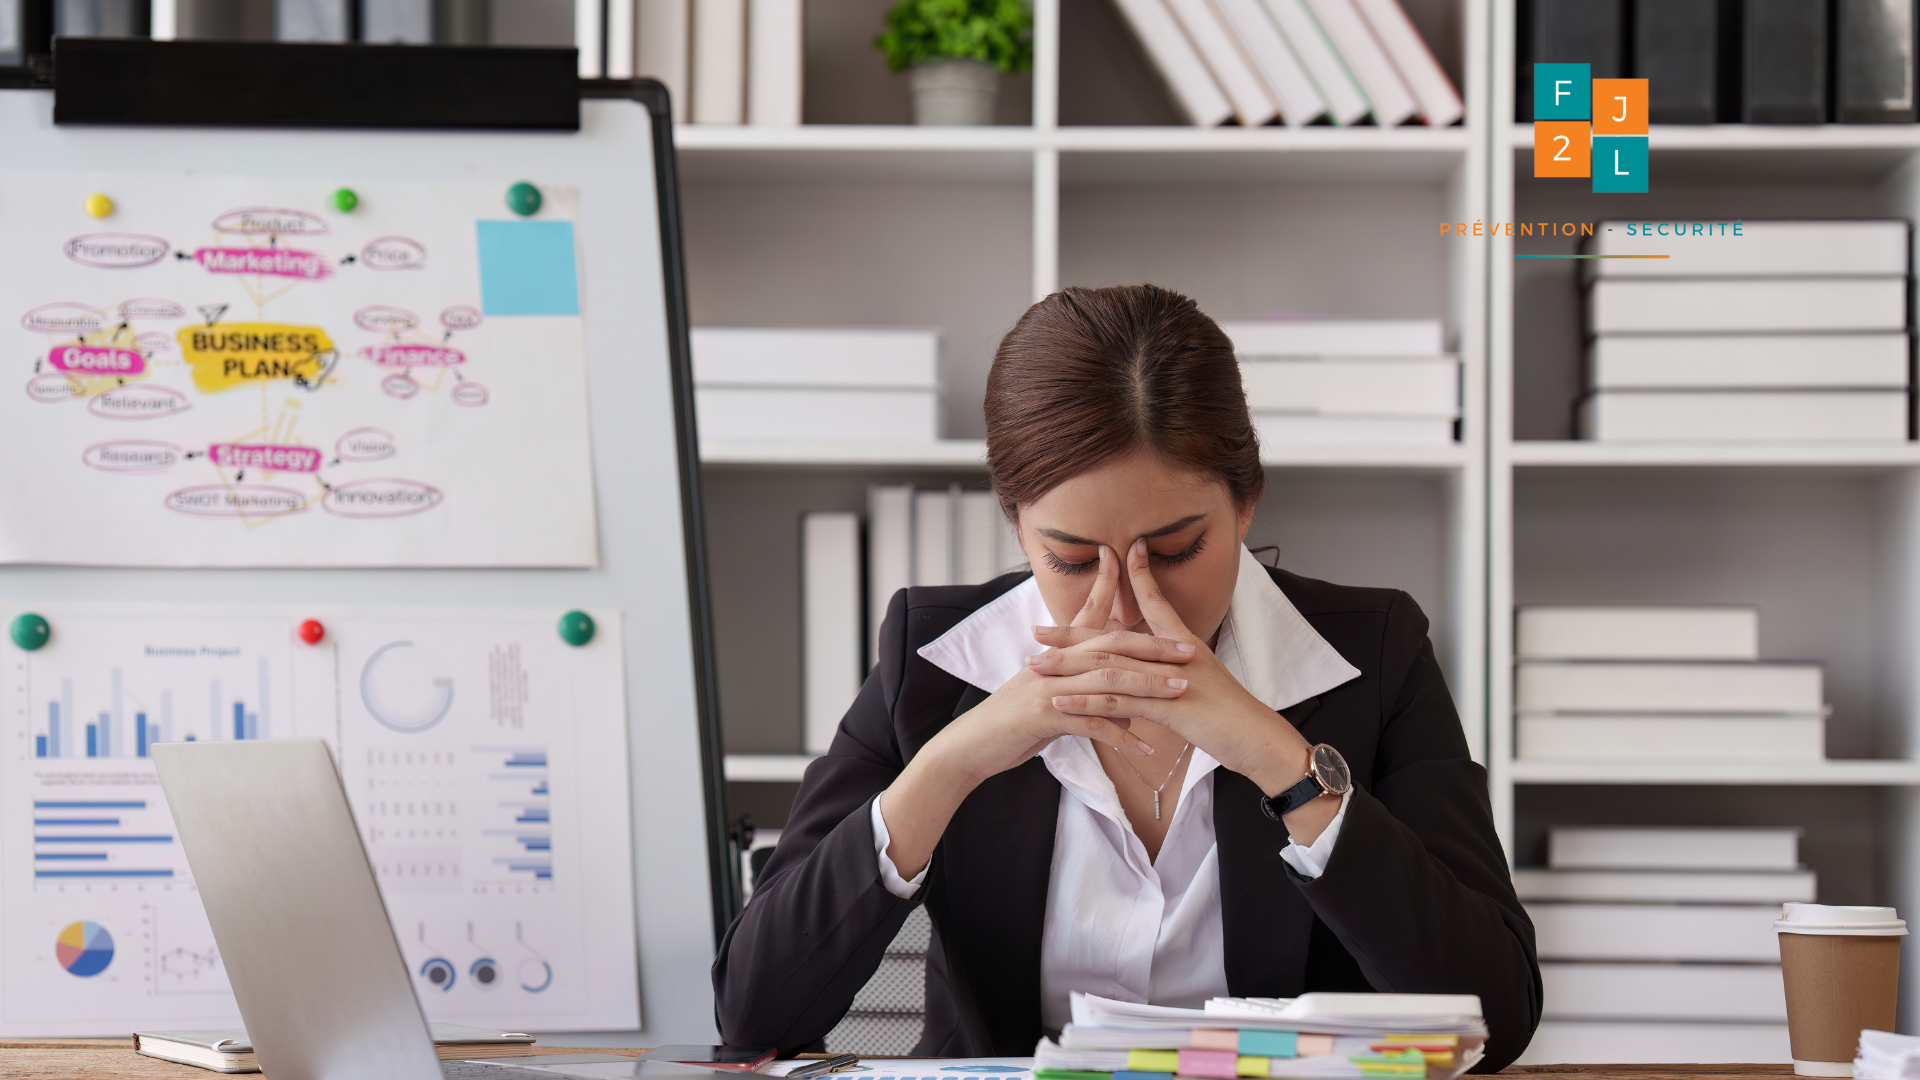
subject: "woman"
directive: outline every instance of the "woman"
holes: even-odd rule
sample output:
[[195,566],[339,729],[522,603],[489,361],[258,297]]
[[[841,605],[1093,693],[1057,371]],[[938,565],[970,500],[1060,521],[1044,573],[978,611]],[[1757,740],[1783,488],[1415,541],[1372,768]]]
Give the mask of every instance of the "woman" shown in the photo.
[[1265,480],[1230,341],[1190,300],[1153,286],[1062,291],[1033,306],[1000,344],[984,403],[991,479],[1034,569],[980,585],[908,589],[894,596],[881,630],[877,662],[827,754],[809,767],[779,844],[713,966],[719,1027],[727,1042],[795,1048],[816,1042],[840,1019],[914,905],[926,903],[933,923],[922,1055],[1023,1055],[1067,1021],[1070,991],[1191,1008],[1219,995],[1286,997],[1313,990],[1478,993],[1491,1033],[1481,1071],[1499,1070],[1522,1052],[1540,1016],[1541,991],[1531,924],[1515,896],[1491,819],[1484,770],[1472,761],[1417,606],[1404,592],[1338,586],[1263,567],[1242,546]]

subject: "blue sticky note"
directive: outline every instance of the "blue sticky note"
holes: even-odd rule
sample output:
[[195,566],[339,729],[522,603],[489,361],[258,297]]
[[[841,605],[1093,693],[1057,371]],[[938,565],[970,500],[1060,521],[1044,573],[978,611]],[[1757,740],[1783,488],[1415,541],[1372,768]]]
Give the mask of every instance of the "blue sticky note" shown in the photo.
[[1555,63],[1535,63],[1534,68],[1534,120],[1591,120],[1591,77],[1589,64]]
[[477,231],[483,314],[490,316],[538,315],[579,315],[579,304],[572,222],[568,221],[532,221],[478,220]]
[[1592,141],[1592,191],[1596,193],[1646,193],[1649,189],[1649,137],[1645,135],[1626,136],[1595,136]]
[[1238,1051],[1240,1055],[1290,1058],[1296,1056],[1297,1046],[1297,1033],[1289,1031],[1266,1031],[1241,1029],[1238,1036]]

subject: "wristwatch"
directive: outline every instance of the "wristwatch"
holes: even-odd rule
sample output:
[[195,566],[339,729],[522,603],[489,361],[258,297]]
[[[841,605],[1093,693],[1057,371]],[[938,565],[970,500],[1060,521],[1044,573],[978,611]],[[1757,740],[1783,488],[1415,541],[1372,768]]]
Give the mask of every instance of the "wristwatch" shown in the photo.
[[1323,794],[1343,795],[1352,787],[1349,769],[1344,759],[1334,747],[1323,743],[1311,747],[1307,774],[1298,783],[1274,796],[1261,798],[1260,805],[1265,815],[1275,821],[1281,820],[1282,816]]

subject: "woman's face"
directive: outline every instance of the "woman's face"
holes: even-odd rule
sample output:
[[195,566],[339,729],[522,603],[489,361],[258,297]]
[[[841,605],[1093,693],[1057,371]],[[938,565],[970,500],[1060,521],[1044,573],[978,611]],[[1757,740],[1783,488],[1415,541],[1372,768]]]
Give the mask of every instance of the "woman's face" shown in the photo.
[[1195,636],[1211,643],[1227,611],[1238,573],[1240,549],[1252,519],[1252,508],[1236,507],[1225,484],[1216,477],[1185,472],[1149,451],[1138,451],[1073,477],[1019,510],[1018,535],[1055,625],[1068,626],[1085,603],[1099,572],[1099,547],[1111,547],[1121,572],[1118,591],[1105,625],[1109,628],[1148,632],[1124,569],[1127,550],[1137,540],[1145,537],[1150,555],[1149,564],[1157,585]]

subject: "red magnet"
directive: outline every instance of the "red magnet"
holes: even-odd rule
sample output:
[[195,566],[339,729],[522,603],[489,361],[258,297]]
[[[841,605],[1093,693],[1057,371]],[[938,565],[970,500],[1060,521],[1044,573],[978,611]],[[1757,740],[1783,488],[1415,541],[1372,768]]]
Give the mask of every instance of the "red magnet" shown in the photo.
[[318,620],[308,619],[300,624],[297,631],[299,638],[304,642],[310,645],[319,643],[325,635],[325,628]]

